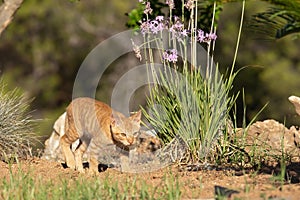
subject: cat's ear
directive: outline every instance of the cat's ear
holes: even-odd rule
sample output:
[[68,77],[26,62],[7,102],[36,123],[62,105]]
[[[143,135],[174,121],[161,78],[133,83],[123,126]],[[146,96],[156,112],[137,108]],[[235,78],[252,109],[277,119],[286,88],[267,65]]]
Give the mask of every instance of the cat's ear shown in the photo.
[[142,122],[141,121],[141,110],[139,110],[139,111],[130,116],[130,119],[135,122],[138,123]]
[[114,117],[113,118],[113,113],[111,116],[111,120],[110,124],[113,126],[117,125],[116,124],[116,121]]
[[113,112],[111,115],[111,124],[112,126],[116,126],[117,124],[118,117],[116,113]]

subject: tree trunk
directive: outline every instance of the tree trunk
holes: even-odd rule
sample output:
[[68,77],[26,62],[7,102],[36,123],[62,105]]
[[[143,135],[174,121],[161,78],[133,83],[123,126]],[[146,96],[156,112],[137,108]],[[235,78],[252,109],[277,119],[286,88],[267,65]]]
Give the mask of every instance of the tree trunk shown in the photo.
[[22,3],[24,1],[22,0],[4,0],[4,1],[0,7],[0,36],[2,33],[4,29],[9,25],[13,18],[13,16]]

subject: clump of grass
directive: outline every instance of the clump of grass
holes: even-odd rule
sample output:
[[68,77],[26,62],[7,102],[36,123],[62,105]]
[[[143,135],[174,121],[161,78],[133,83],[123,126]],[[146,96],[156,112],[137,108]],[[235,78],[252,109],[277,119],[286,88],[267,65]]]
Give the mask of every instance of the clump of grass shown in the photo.
[[147,184],[145,180],[134,177],[129,178],[125,181],[116,180],[115,177],[107,176],[102,179],[98,177],[91,177],[89,178],[79,177],[75,179],[62,178],[58,178],[54,180],[46,180],[41,177],[32,175],[34,171],[23,171],[19,164],[17,171],[10,170],[8,177],[4,178],[0,183],[0,199],[10,199],[19,200],[23,199],[32,200],[38,200],[51,199],[55,200],[68,199],[78,200],[85,199],[158,199],[181,199],[181,188],[178,181],[178,177],[173,177],[173,175],[165,175],[164,178],[158,186]]
[[184,77],[180,79],[172,79],[168,78],[168,81],[164,80],[163,88],[155,87],[151,90],[151,95],[148,101],[151,115],[145,114],[145,115],[153,127],[157,130],[159,136],[168,144],[174,137],[180,137],[188,147],[189,151],[189,157],[194,161],[198,161],[203,158],[207,159],[217,140],[223,133],[226,128],[226,119],[228,119],[228,113],[236,97],[226,98],[230,90],[230,85],[233,77],[223,82],[224,78],[217,75],[219,74],[214,74],[215,79],[203,79],[200,70],[196,70],[184,72],[180,75]]
[[33,177],[28,173],[24,173],[19,167],[19,169],[15,174],[12,170],[11,165],[9,167],[9,173],[8,177],[3,179],[1,185],[0,199],[14,199],[18,200],[25,199],[34,199],[35,195],[35,183]]
[[2,159],[5,159],[13,157],[23,157],[31,154],[31,145],[38,140],[33,131],[33,127],[34,121],[31,116],[29,110],[29,105],[30,101],[26,100],[25,96],[17,89],[10,91],[5,90],[6,88],[2,80],[0,80],[0,155]]
[[236,105],[232,108],[233,116],[233,120],[232,124],[227,124],[226,128],[223,135],[219,138],[217,146],[214,153],[214,157],[215,161],[218,165],[223,164],[228,164],[233,167],[242,168],[254,168],[259,169],[263,163],[264,159],[267,159],[270,155],[267,144],[260,142],[256,139],[252,142],[247,140],[248,135],[248,131],[250,127],[254,122],[258,116],[264,109],[267,105],[267,104],[258,112],[248,124],[246,124],[246,109],[245,94],[243,89],[242,93],[243,103],[243,120],[242,128],[237,128],[237,122],[236,115],[237,109]]

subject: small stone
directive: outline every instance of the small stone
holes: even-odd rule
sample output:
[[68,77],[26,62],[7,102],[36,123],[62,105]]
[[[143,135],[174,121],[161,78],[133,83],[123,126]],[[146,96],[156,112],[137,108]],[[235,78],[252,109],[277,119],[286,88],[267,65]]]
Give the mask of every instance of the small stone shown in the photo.
[[296,96],[291,96],[287,99],[294,105],[296,113],[299,115],[300,115],[300,98]]

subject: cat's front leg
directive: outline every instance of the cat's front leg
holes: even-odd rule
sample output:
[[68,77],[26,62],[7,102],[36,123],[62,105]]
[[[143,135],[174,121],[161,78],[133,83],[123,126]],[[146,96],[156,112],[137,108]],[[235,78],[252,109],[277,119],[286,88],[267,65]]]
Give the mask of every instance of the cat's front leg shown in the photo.
[[61,147],[63,154],[65,157],[65,161],[67,166],[72,169],[75,169],[75,160],[73,152],[71,150],[70,146],[71,144],[66,136],[67,135],[65,135],[61,137],[60,142]]

